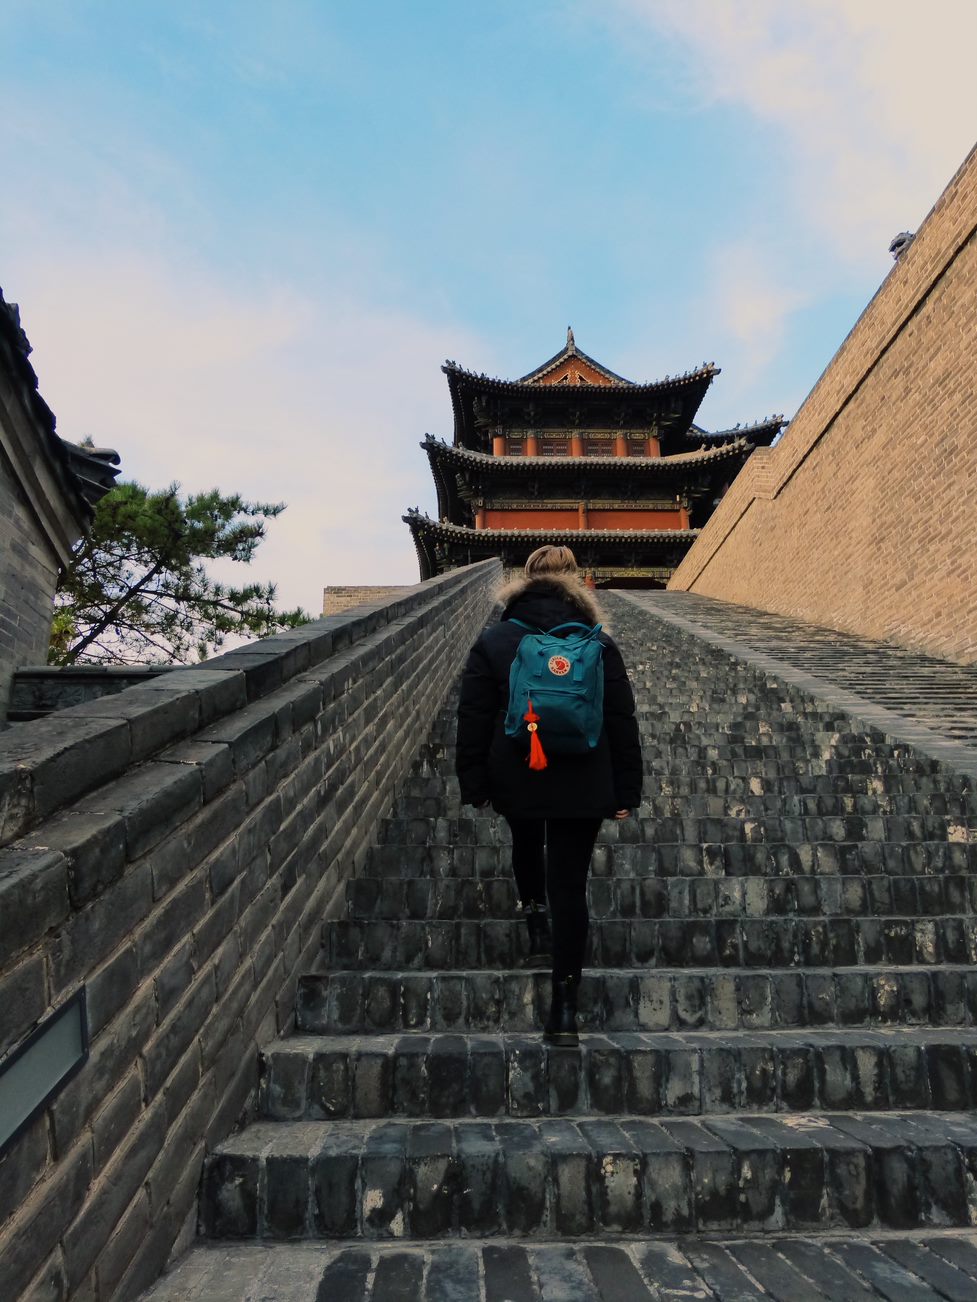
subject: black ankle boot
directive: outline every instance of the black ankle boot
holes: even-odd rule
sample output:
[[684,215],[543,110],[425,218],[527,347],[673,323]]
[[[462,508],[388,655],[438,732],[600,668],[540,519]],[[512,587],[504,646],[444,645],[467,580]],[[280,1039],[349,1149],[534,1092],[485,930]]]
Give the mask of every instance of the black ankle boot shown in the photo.
[[572,977],[561,980],[553,979],[551,1011],[545,1027],[544,1038],[549,1042],[557,1046],[576,1047],[579,1043],[576,1017],[577,1007],[578,981]]
[[529,964],[548,964],[551,954],[551,937],[548,916],[543,905],[530,903],[524,906],[523,913],[526,921],[529,938],[529,954],[527,960]]

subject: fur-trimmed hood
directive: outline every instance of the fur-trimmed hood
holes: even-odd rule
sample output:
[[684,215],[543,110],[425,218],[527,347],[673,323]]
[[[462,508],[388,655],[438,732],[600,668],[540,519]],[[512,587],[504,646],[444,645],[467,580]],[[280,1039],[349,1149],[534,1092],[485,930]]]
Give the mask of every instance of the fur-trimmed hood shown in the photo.
[[508,582],[497,592],[497,599],[506,611],[518,599],[528,594],[554,597],[566,601],[578,610],[590,624],[606,624],[599,604],[592,592],[579,578],[566,574],[551,574],[544,577],[528,578],[521,576]]

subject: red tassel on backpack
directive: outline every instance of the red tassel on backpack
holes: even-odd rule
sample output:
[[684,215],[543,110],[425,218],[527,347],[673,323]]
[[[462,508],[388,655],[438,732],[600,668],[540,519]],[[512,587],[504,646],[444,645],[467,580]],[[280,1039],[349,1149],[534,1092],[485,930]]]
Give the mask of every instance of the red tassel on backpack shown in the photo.
[[533,710],[531,698],[528,702],[528,709],[524,716],[530,736],[530,750],[528,759],[529,769],[538,771],[544,769],[548,766],[548,761],[543,749],[538,733],[538,724],[541,717]]

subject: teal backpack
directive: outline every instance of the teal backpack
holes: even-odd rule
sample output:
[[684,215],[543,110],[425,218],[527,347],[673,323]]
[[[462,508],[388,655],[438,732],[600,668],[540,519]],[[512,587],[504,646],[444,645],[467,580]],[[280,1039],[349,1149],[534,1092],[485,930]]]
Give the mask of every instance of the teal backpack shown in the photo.
[[599,639],[601,624],[564,623],[546,633],[517,619],[509,620],[528,630],[521,640],[509,673],[509,697],[505,723],[506,735],[530,745],[530,768],[546,767],[545,750],[557,754],[583,754],[597,746],[603,723],[603,693],[604,685],[603,646]]

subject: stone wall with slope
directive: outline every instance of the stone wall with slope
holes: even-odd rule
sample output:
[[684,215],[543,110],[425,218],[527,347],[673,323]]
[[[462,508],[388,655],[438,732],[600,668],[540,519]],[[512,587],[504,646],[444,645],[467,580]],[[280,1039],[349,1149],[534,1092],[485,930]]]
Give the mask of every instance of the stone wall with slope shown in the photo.
[[91,1038],[91,1059],[0,1159],[0,1297],[131,1297],[153,1280],[177,1241],[192,1231],[203,1155],[246,1114],[257,1084],[258,1047],[289,1028],[298,975],[316,964],[323,920],[344,881],[360,872],[375,828],[493,603],[500,566],[490,561],[421,584],[398,596],[229,653],[205,664],[7,731],[0,745],[0,1056],[15,1047],[38,1021],[84,985]]
[[754,452],[668,586],[804,619],[967,663],[977,661],[977,546],[973,537],[977,497],[977,149],[966,160],[805,401],[778,447]]

